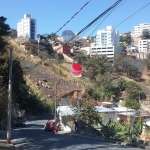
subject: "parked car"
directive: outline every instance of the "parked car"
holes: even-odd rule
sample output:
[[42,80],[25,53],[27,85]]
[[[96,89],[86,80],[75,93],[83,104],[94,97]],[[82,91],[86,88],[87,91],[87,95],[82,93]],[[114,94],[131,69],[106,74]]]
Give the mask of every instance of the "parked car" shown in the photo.
[[47,122],[46,124],[45,122],[44,129],[46,131],[54,131],[58,132],[58,128],[55,124],[55,122]]

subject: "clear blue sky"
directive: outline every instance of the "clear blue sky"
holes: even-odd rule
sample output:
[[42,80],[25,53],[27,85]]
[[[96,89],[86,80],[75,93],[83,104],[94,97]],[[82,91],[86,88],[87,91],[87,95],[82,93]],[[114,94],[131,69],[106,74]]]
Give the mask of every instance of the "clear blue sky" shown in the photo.
[[[67,21],[89,0],[0,0],[0,16],[3,16],[7,18],[7,22],[11,28],[17,29],[17,22],[22,19],[24,14],[30,14],[33,18],[37,19],[37,33],[42,34],[46,33],[49,34],[56,31]],[[89,4],[70,22],[57,34],[61,35],[62,32],[67,29],[71,30],[75,33],[79,32],[83,28],[99,15],[114,3],[117,0],[91,0]],[[116,9],[107,17],[93,34],[94,36],[97,30],[103,29],[109,25],[115,26],[119,23],[138,10],[150,2],[150,0],[122,0],[126,2]],[[148,6],[132,17],[117,27],[116,28],[121,34],[128,31],[132,31],[134,26],[141,23],[150,23],[150,4]],[[96,26],[92,26],[92,28],[80,36],[86,35],[90,35],[94,31],[98,24]],[[103,21],[101,19],[99,22]]]

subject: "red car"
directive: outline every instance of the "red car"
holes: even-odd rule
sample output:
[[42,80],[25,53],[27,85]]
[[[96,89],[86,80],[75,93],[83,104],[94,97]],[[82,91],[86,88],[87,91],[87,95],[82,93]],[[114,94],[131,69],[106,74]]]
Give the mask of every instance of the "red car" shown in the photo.
[[44,127],[44,128],[45,131],[49,131],[58,132],[58,128],[55,124],[55,122],[47,122]]

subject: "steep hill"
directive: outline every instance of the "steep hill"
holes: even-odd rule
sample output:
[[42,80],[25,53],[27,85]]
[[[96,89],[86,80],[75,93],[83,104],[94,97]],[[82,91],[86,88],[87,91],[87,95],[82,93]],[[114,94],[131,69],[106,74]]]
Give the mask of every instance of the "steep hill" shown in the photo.
[[24,72],[24,76],[28,84],[28,85],[32,86],[32,88],[43,95],[43,99],[48,100],[53,100],[55,95],[55,83],[57,83],[57,100],[59,100],[60,101],[62,97],[64,97],[68,95],[70,96],[74,96],[75,91],[84,91],[84,84],[88,84],[89,82],[85,81],[88,79],[81,78],[83,79],[78,79],[74,78],[70,75],[69,68],[71,64],[65,63],[58,64],[56,60],[47,58],[45,61],[42,60],[36,56],[31,55],[27,53],[27,55],[25,52],[22,47],[21,47],[13,40],[9,40],[9,44],[14,47],[13,48],[13,55],[19,57],[20,59],[21,65]]

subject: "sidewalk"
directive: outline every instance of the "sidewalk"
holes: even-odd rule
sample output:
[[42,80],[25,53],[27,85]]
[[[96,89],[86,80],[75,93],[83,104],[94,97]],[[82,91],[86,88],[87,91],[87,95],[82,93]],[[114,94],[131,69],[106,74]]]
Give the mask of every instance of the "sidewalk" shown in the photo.
[[0,140],[0,150],[20,150],[17,148],[12,144],[7,144],[6,140]]
[[0,150],[20,150],[18,149],[12,144],[7,144],[6,137],[6,131],[4,131],[0,130]]
[[71,132],[71,128],[67,125],[65,125],[67,126],[63,125],[63,130],[58,132],[58,134],[70,134]]

